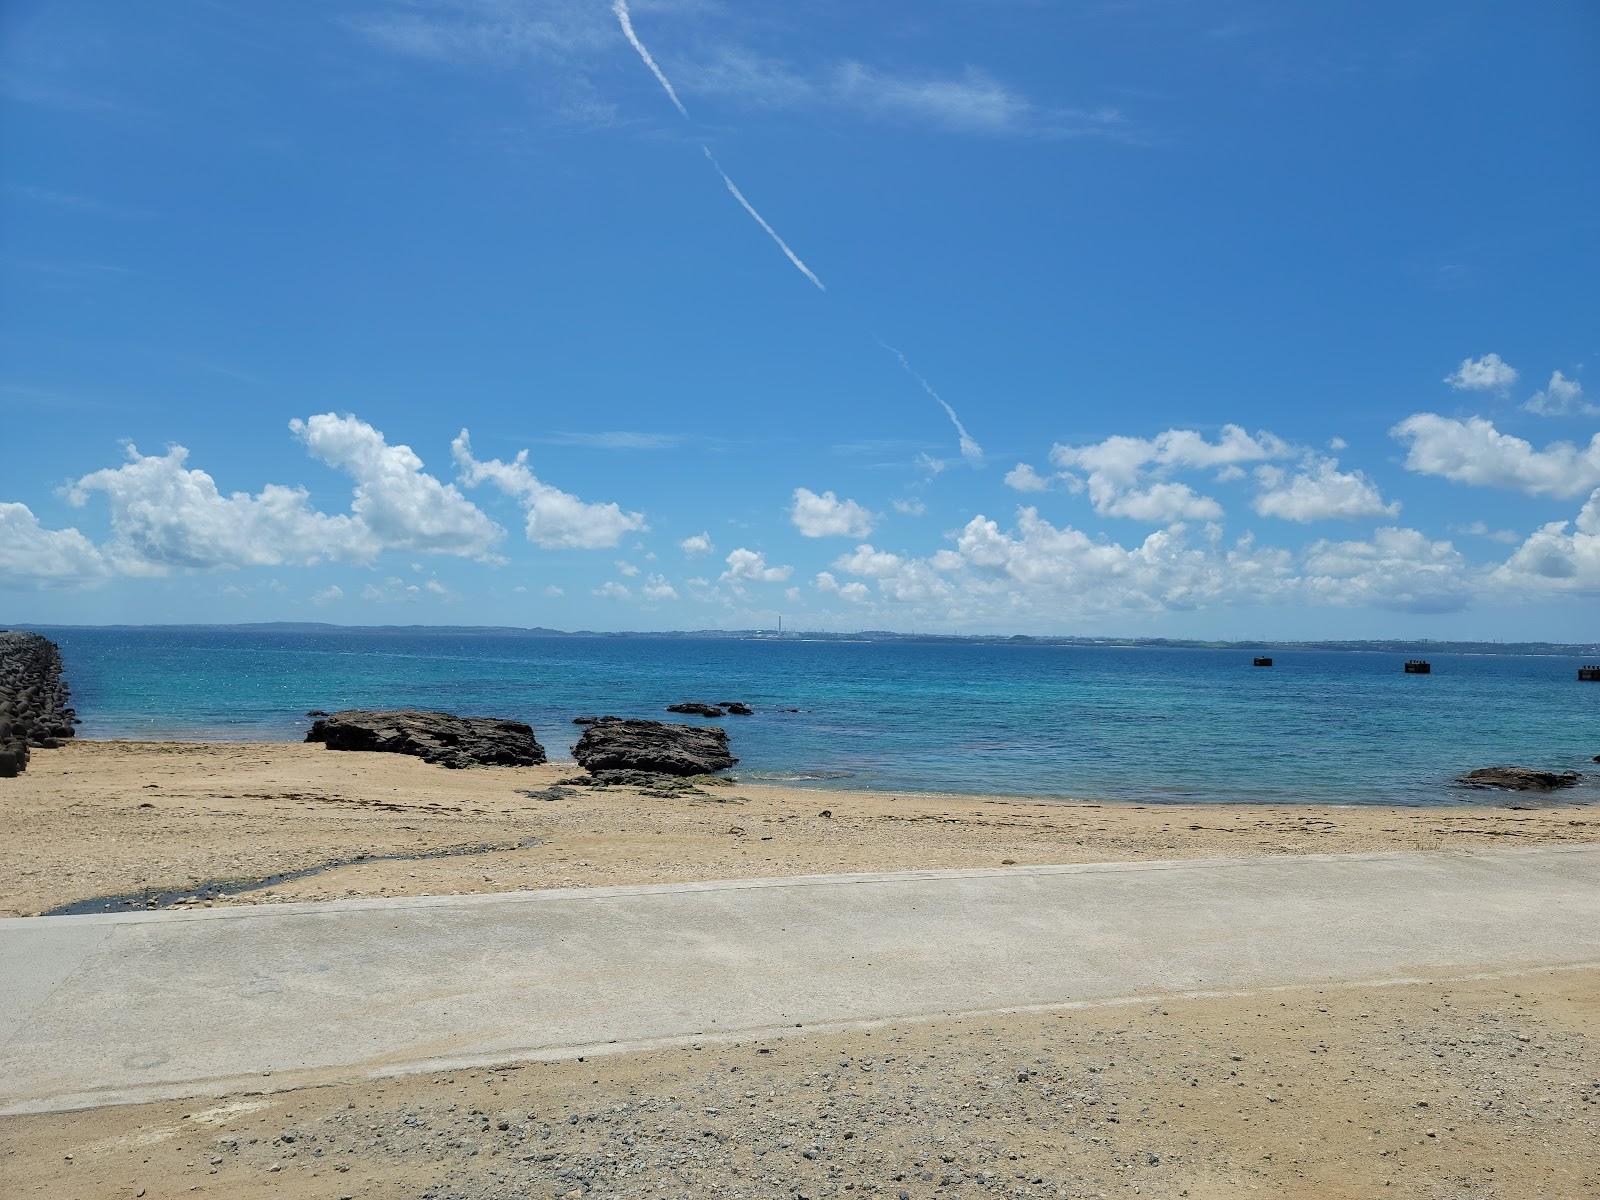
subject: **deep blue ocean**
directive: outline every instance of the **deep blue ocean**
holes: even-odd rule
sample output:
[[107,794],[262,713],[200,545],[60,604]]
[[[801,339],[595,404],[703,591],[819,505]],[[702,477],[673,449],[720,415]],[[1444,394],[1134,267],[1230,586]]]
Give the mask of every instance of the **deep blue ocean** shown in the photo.
[[1576,682],[1577,659],[1555,656],[1430,654],[1433,675],[1405,676],[1400,653],[1275,650],[1273,669],[1252,668],[1250,651],[1052,647],[1023,645],[646,638],[539,638],[474,634],[48,629],[61,647],[85,738],[298,740],[308,727],[307,709],[420,707],[528,720],[552,756],[565,755],[580,730],[569,723],[579,713],[678,719],[661,711],[676,700],[747,701],[758,715],[726,719],[743,778],[803,781],[872,789],[1002,793],[1146,802],[1198,800],[1417,804],[1505,802],[1505,793],[1475,793],[1451,785],[1459,771],[1497,763],[1579,769],[1592,777],[1561,798],[1600,802],[1600,684]]

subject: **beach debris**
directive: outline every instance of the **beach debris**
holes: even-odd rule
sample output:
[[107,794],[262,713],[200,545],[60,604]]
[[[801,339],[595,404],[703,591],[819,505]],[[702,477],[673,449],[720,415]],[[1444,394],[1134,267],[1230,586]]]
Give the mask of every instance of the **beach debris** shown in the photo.
[[499,718],[461,717],[442,712],[411,710],[379,711],[346,709],[315,721],[304,741],[325,743],[332,750],[373,751],[411,755],[451,769],[479,766],[528,766],[546,763],[546,754],[528,723]]
[[1577,785],[1581,777],[1575,770],[1551,771],[1523,767],[1499,766],[1476,769],[1458,777],[1457,783],[1470,787],[1528,791],[1548,791]]
[[646,720],[606,720],[587,727],[572,751],[573,758],[592,775],[611,770],[634,770],[674,776],[706,775],[732,766],[739,760],[729,752],[727,732],[717,727],[696,727]]
[[18,631],[0,631],[0,777],[14,777],[26,768],[32,748],[57,748],[62,740],[75,736],[76,712],[68,705],[69,689],[62,679],[62,659],[55,643],[37,634]]

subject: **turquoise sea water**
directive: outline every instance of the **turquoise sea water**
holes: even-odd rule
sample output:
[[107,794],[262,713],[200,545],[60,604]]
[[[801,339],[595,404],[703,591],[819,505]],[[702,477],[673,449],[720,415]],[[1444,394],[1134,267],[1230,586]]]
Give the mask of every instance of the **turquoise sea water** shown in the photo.
[[629,638],[551,638],[418,634],[56,629],[85,737],[297,740],[309,725],[306,709],[413,706],[528,720],[553,756],[565,754],[580,731],[569,723],[578,714],[660,717],[678,700],[745,700],[758,708],[756,717],[726,719],[743,777],[814,781],[858,788],[1006,793],[1149,802],[1189,800],[1433,804],[1505,800],[1505,795],[1455,789],[1452,777],[1471,767],[1509,763],[1594,772],[1568,799],[1600,801],[1600,684],[1576,682],[1577,659],[1548,656],[1430,654],[1433,675],[1404,676],[1399,653],[1274,650],[1275,668],[1255,669],[1248,651],[1051,647],[1026,645]]

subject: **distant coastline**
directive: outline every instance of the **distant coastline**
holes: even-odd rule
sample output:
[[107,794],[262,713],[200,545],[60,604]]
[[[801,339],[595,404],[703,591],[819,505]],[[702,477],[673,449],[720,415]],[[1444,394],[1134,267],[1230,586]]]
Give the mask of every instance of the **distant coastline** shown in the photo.
[[944,634],[867,630],[851,632],[759,629],[712,629],[653,631],[562,630],[546,627],[455,625],[346,625],[318,622],[192,623],[80,625],[23,622],[8,626],[0,621],[0,626],[47,633],[52,630],[139,631],[205,631],[242,633],[480,637],[547,639],[592,639],[771,640],[838,643],[859,642],[1052,646],[1104,648],[1255,650],[1263,649],[1402,653],[1420,651],[1442,654],[1491,654],[1600,656],[1600,640],[1583,643],[1409,639],[1282,640],[1278,639],[1219,640],[1149,637],[1001,634]]

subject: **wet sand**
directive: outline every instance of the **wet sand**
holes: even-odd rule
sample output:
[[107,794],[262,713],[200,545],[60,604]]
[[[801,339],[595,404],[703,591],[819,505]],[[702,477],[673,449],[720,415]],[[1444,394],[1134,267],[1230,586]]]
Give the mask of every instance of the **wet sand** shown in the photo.
[[1268,854],[1325,853],[1600,842],[1600,807],[1553,805],[1508,794],[1503,804],[1424,809],[1314,805],[1138,805],[847,791],[734,783],[705,787],[703,795],[670,798],[575,788],[556,801],[528,797],[577,772],[571,765],[450,771],[399,755],[339,752],[297,743],[154,743],[86,741],[38,753],[26,774],[3,785],[7,835],[0,847],[0,916],[30,915],[94,897],[156,893],[230,881],[235,887],[288,872],[314,873],[205,901],[213,904],[459,893],[808,874]]

